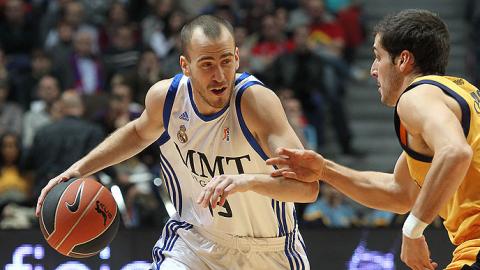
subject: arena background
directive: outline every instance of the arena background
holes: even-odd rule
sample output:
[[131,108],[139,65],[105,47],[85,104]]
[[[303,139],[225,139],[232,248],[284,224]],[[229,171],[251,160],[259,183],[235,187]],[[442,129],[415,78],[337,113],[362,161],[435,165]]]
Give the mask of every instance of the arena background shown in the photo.
[[[1,270],[41,270],[45,269],[58,270],[125,270],[144,269],[151,262],[150,253],[158,235],[158,230],[120,230],[118,234],[107,250],[98,255],[91,258],[78,260],[62,256],[49,247],[38,230],[30,230],[28,231],[0,231],[1,246],[0,259],[0,265],[6,266]],[[341,229],[337,230],[325,229],[317,230],[305,229],[301,231],[305,240],[312,269],[382,270],[407,269],[399,260],[400,240],[401,234],[398,229]],[[433,229],[426,232],[432,254],[432,258],[439,263],[439,269],[447,265],[450,259],[452,248],[448,241],[447,235],[443,230]]]
[[[356,81],[346,81],[345,92],[342,96],[352,134],[351,142],[356,151],[346,152],[339,145],[337,139],[338,135],[332,126],[332,115],[326,116],[324,145],[319,148],[323,154],[343,164],[359,169],[391,172],[400,151],[393,126],[393,111],[380,104],[375,81],[368,78],[368,73],[372,58],[372,26],[385,14],[407,8],[423,8],[438,12],[446,22],[451,33],[451,55],[448,70],[449,74],[466,78],[478,85],[479,77],[477,60],[480,53],[478,45],[480,17],[478,0],[343,0],[336,3],[345,2],[352,3],[362,8],[362,25],[366,31],[362,44],[357,44],[355,58],[352,62],[356,69]],[[0,270],[94,270],[121,270],[144,269],[150,263],[152,247],[159,237],[166,213],[164,208],[161,212],[146,212],[152,217],[161,217],[159,222],[148,220],[156,225],[143,227],[139,220],[132,219],[128,222],[122,222],[122,227],[109,248],[96,257],[78,260],[62,256],[51,249],[43,238],[34,219],[30,226],[18,225],[29,229],[0,229]],[[301,229],[313,270],[332,270],[351,269],[374,270],[408,269],[399,261],[401,226],[380,224],[378,228],[364,228],[357,224],[347,229],[329,228],[328,224],[309,223],[305,221],[300,221]],[[453,248],[444,230],[437,223],[427,228],[426,235],[433,259],[439,263],[440,268],[446,266],[450,260]],[[299,6],[296,0],[235,1],[199,0],[173,0],[185,5],[189,11],[217,2],[229,2],[247,6],[255,2],[262,3],[270,2],[291,7]],[[131,4],[136,11],[154,0],[123,0],[118,2]],[[17,66],[13,65],[11,74],[14,78],[19,72],[23,72],[24,58],[18,57]],[[22,2],[28,5],[30,9],[39,3],[45,5],[55,0],[31,0]],[[162,67],[174,67],[176,62],[167,62],[166,58],[162,58]],[[93,107],[105,104],[105,100],[95,100],[89,105]],[[19,55],[6,51],[6,59],[12,59]],[[143,175],[132,177],[129,181],[143,181]],[[143,18],[137,14],[133,19],[138,25]],[[72,2],[99,3],[114,1],[78,1]],[[3,5],[10,0],[0,0],[0,8],[3,13]],[[31,218],[31,211],[22,208],[22,212],[29,212],[25,216]],[[253,8],[241,11],[247,13],[258,10]],[[21,81],[26,78],[19,76],[15,81]],[[15,222],[10,222],[10,227],[17,227]],[[311,134],[311,130],[305,130],[307,135]],[[2,214],[0,221],[7,219]],[[3,40],[0,32],[0,45]],[[225,11],[223,6],[218,12]],[[0,126],[2,132],[6,126]],[[153,171],[151,179],[156,177]],[[4,63],[0,62],[0,70]],[[358,152],[364,152],[359,157]]]

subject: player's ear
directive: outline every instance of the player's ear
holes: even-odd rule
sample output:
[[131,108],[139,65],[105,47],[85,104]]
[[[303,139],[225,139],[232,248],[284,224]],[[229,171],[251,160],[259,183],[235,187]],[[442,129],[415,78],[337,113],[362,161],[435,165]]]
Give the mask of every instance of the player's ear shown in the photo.
[[402,72],[411,72],[411,71],[414,67],[414,63],[415,63],[413,54],[407,50],[403,50],[397,57],[397,65]]
[[181,55],[179,60],[180,62],[180,66],[184,75],[186,76],[190,76],[190,73],[189,62],[186,56],[182,55]]
[[236,72],[239,68],[240,59],[239,58],[239,48],[237,47],[235,47],[235,56],[234,54],[236,64],[235,68]]

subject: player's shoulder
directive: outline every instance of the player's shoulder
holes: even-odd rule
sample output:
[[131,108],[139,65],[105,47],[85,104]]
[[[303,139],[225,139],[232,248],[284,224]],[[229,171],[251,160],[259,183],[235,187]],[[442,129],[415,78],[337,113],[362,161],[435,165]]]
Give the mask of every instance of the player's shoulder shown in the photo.
[[264,108],[268,105],[279,101],[279,99],[275,92],[265,86],[261,84],[255,84],[250,86],[249,86],[247,90],[243,93],[242,98],[242,105],[253,106],[259,106]]
[[162,110],[167,96],[168,91],[173,82],[175,78],[173,76],[172,78],[161,80],[151,86],[147,93],[145,100],[145,107],[148,109],[153,109],[155,108],[159,110]]

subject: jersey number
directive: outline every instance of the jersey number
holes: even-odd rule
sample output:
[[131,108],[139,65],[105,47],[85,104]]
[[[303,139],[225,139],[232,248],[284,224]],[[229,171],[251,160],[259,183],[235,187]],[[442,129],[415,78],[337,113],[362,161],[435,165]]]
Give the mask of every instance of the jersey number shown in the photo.
[[[223,217],[230,218],[232,217],[232,211],[227,199],[225,202],[223,206],[222,207],[226,210],[218,212],[218,216],[219,215]],[[213,218],[213,210],[211,205],[209,202],[209,209],[212,216]],[[217,203],[217,206],[221,206],[219,205]]]

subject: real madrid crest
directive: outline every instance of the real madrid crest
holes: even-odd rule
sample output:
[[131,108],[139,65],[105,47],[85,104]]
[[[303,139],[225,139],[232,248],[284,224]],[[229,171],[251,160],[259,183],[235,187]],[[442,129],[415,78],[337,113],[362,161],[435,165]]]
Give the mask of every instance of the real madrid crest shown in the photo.
[[179,131],[177,132],[177,136],[178,140],[182,143],[186,143],[188,141],[188,137],[186,133],[186,129],[185,125],[181,125]]

